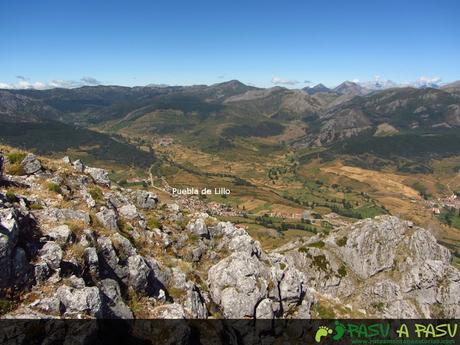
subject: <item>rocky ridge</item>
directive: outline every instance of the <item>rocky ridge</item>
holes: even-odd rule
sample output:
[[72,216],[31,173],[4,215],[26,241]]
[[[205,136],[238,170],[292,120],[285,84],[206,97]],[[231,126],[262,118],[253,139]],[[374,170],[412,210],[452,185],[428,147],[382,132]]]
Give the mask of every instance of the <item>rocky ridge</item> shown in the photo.
[[364,220],[326,234],[290,243],[269,253],[243,229],[229,222],[221,222],[205,213],[183,210],[176,203],[164,204],[152,191],[126,189],[111,183],[106,170],[88,167],[81,161],[72,161],[68,158],[58,161],[27,155],[21,162],[22,169],[14,175],[7,175],[0,190],[0,287],[3,299],[10,302],[2,317],[9,318],[253,318],[368,317],[460,317],[460,272],[450,264],[450,253],[426,230],[392,216],[384,216]]

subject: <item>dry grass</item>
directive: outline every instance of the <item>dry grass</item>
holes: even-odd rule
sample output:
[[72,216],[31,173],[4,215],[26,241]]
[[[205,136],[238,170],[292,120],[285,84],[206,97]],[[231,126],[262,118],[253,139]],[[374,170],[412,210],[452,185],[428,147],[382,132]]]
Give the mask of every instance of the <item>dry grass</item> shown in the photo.
[[400,195],[400,196],[416,200],[420,200],[420,194],[414,189],[404,184],[405,177],[392,173],[369,170],[365,169],[337,164],[334,166],[323,167],[321,170],[328,173],[332,173],[345,176],[367,184],[382,193],[393,195]]

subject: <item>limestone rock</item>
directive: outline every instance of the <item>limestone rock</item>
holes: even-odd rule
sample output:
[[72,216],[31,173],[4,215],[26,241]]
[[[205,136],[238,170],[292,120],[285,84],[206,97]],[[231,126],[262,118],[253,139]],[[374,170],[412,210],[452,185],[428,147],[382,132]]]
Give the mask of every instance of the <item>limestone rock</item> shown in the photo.
[[85,166],[83,162],[79,159],[73,162],[72,165],[75,171],[80,172],[78,173],[83,173],[85,170]]
[[14,249],[18,241],[19,233],[19,226],[17,220],[17,213],[12,209],[0,210],[0,288],[7,287],[10,285],[13,272],[13,264],[12,262]]
[[100,223],[106,228],[110,230],[117,231],[119,230],[117,222],[118,221],[117,214],[113,210],[103,207],[102,207],[100,211],[101,212],[96,213],[96,216]]
[[52,221],[56,223],[63,223],[67,221],[79,221],[89,225],[90,221],[90,218],[88,213],[84,211],[65,208],[53,208],[46,208],[43,212],[44,217],[48,221]]
[[46,242],[45,244],[39,252],[39,256],[40,256],[42,260],[44,260],[51,269],[56,270],[59,268],[63,257],[63,253],[61,248],[57,243],[53,242],[49,241],[51,242]]
[[81,195],[83,199],[89,208],[93,208],[96,206],[96,202],[89,192],[85,189],[82,189],[80,192]]
[[47,280],[51,273],[49,266],[43,261],[41,261],[34,265],[34,275],[35,279],[38,284],[43,282]]
[[29,175],[34,174],[42,170],[42,166],[40,162],[35,155],[31,154],[27,154],[27,156],[25,157],[21,163],[21,165],[24,169],[25,173]]
[[136,206],[140,208],[141,209],[150,209],[154,208],[158,200],[157,196],[153,193],[145,191],[139,190],[134,192],[134,199]]
[[101,314],[102,303],[99,289],[97,287],[93,287],[75,288],[67,286],[62,286],[57,289],[56,294],[60,301],[64,305],[66,314],[83,313],[88,313],[94,316],[100,316]]
[[187,230],[197,235],[198,236],[205,237],[209,237],[209,232],[206,224],[206,220],[209,216],[205,213],[203,213],[198,215],[196,219],[190,222],[187,226]]
[[150,268],[148,266],[145,262],[142,256],[139,255],[129,256],[128,261],[129,285],[133,287],[137,291],[145,291],[148,286],[148,281],[150,272]]
[[60,301],[57,297],[53,296],[51,297],[47,297],[40,299],[37,300],[31,303],[29,306],[34,309],[37,309],[48,314],[58,314],[60,311]]
[[261,300],[267,297],[270,281],[270,272],[256,257],[243,252],[244,253],[234,253],[217,264],[211,267],[208,273],[208,283],[211,296],[215,303],[222,307],[223,313],[226,318],[238,318],[253,317],[256,307]]
[[187,291],[187,295],[184,304],[184,308],[188,318],[194,318],[203,319],[207,318],[208,313],[205,302],[198,287],[195,284],[192,288]]
[[109,238],[102,236],[97,239],[97,244],[99,256],[100,268],[102,277],[106,277],[115,279],[120,282],[121,281],[127,283],[128,271],[126,267],[122,265],[118,256],[113,247],[112,242]]
[[103,186],[110,187],[111,183],[108,172],[106,170],[98,168],[88,167],[84,171],[89,174],[95,183],[100,185]]
[[131,220],[135,219],[139,217],[139,214],[135,206],[130,204],[126,205],[121,206],[118,211],[121,216],[129,220]]
[[100,283],[100,292],[101,290],[103,304],[102,311],[104,318],[132,319],[134,318],[133,314],[129,307],[125,303],[122,298],[119,284],[115,280],[111,279],[103,279]]
[[72,241],[72,237],[73,235],[71,230],[68,225],[61,225],[54,228],[53,228],[47,233],[48,237],[62,245],[70,243]]

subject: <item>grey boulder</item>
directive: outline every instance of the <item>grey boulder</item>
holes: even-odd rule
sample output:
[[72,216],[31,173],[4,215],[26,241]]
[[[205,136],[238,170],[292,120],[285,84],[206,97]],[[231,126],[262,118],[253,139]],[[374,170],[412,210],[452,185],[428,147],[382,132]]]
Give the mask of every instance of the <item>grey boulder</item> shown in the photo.
[[25,173],[29,175],[34,174],[41,170],[42,170],[42,166],[40,162],[35,155],[31,154],[29,154],[22,160],[21,165],[25,172]]

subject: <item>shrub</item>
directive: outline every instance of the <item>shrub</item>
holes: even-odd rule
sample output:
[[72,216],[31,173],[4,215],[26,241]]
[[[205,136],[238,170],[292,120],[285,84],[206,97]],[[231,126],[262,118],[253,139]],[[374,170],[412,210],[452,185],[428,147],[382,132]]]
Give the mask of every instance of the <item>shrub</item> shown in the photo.
[[312,305],[312,310],[313,314],[319,318],[324,319],[332,319],[336,318],[336,316],[334,310],[325,306],[324,306],[319,303]]
[[85,247],[79,243],[74,243],[69,247],[67,251],[69,259],[70,258],[75,258],[78,260],[76,261],[82,262],[83,260],[83,258]]
[[0,315],[2,315],[14,309],[14,303],[11,301],[7,299],[0,299]]
[[103,199],[103,194],[102,190],[98,187],[92,187],[91,189],[90,187],[89,193],[91,196],[95,201],[99,201]]
[[127,235],[129,235],[129,231],[130,233],[133,229],[126,221],[122,219],[118,219],[117,222],[118,227],[120,231],[121,232]]
[[141,297],[131,286],[128,291],[128,304],[133,313],[135,317],[140,318],[145,318],[145,307],[143,303],[142,302]]
[[6,198],[8,202],[16,202],[18,199],[14,192],[11,191],[7,191],[5,195]]
[[160,228],[161,228],[161,224],[159,220],[156,217],[152,216],[147,219],[147,225],[149,229]]
[[19,164],[23,161],[26,156],[26,153],[17,151],[15,152],[14,152],[7,154],[7,158],[10,164]]
[[347,271],[345,266],[343,265],[341,265],[337,272],[338,272],[339,276],[341,277],[345,277],[347,275]]
[[48,183],[47,185],[47,189],[51,192],[58,193],[56,194],[61,194],[62,192],[61,188],[58,184],[54,183]]
[[43,208],[43,206],[41,204],[37,203],[36,204],[35,202],[31,204],[30,207],[31,210],[42,210]]
[[324,247],[325,245],[324,241],[321,241],[320,239],[320,241],[309,244],[308,243],[308,247],[318,248],[320,249]]
[[313,257],[312,265],[317,267],[318,269],[323,271],[326,272],[328,271],[329,263],[325,255],[319,255]]
[[64,224],[67,225],[73,234],[77,237],[82,235],[85,227],[84,223],[80,221],[69,221]]
[[336,240],[336,244],[340,247],[342,247],[346,245],[347,244],[347,240],[348,240],[346,236],[344,236]]
[[169,295],[174,299],[177,299],[183,296],[186,292],[183,290],[178,288],[172,287],[168,290]]
[[26,173],[24,169],[20,163],[16,163],[14,164],[9,164],[7,167],[6,172],[11,175],[22,176],[22,175],[26,175]]

